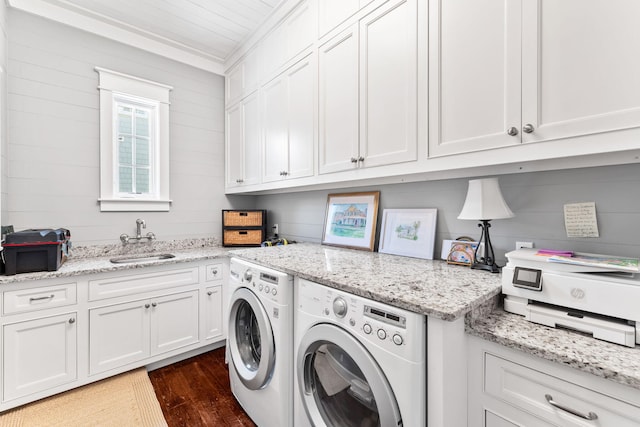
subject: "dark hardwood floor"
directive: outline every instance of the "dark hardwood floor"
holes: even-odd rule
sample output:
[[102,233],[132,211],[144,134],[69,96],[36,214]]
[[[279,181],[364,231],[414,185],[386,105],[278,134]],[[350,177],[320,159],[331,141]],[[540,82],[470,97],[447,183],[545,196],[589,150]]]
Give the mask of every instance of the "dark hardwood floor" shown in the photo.
[[227,366],[224,362],[225,352],[225,347],[149,372],[149,376],[169,427],[227,426],[240,427],[256,427],[236,401],[230,390]]

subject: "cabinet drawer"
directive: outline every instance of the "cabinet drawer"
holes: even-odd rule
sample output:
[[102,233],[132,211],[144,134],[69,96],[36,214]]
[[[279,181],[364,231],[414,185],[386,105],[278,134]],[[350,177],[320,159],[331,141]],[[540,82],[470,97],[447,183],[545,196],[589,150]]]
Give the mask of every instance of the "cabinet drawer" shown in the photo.
[[263,230],[224,230],[223,237],[223,246],[233,246],[256,245],[260,245],[264,239],[264,234]]
[[164,289],[191,285],[199,283],[198,267],[160,271],[131,275],[127,275],[89,281],[89,300],[92,301]]
[[205,281],[215,281],[222,280],[223,276],[223,263],[218,263],[216,264],[210,264],[206,265],[205,269]]
[[76,282],[57,285],[24,289],[20,289],[13,291],[4,291],[3,314],[7,315],[40,310],[69,305],[76,304],[77,296]]
[[266,225],[265,220],[266,212],[262,210],[252,211],[229,211],[225,210],[223,213],[223,226],[228,227],[261,227]]
[[[591,425],[625,427],[637,427],[640,416],[640,408],[631,404],[583,387],[486,353],[485,358],[485,392],[495,397],[551,423],[568,427],[573,426],[584,426]],[[597,421],[589,421],[581,416],[587,416],[591,413],[597,417]],[[549,400],[567,409],[563,410],[553,405]],[[579,414],[571,414],[571,410]]]

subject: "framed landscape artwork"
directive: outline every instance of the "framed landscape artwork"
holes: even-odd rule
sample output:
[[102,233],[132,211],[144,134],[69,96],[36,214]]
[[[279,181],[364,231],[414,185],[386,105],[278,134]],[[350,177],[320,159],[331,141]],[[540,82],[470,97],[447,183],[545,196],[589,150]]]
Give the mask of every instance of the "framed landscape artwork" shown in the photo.
[[379,252],[418,258],[429,259],[433,259],[433,254],[434,250],[437,209],[385,209],[383,215]]
[[322,244],[373,251],[374,246],[379,198],[379,192],[370,192],[349,193],[341,194],[328,194]]

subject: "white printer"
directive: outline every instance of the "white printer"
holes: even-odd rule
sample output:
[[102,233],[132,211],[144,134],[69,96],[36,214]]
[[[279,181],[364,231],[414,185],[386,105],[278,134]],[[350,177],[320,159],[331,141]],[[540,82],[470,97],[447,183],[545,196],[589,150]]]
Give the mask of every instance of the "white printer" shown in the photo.
[[[502,291],[505,296],[504,307],[506,311],[522,315],[529,321],[553,327],[561,327],[591,334],[596,338],[631,347],[640,344],[640,273],[632,266],[616,266],[614,262],[617,258],[601,255],[576,253],[575,263],[553,262],[550,256],[539,255],[537,249],[520,249],[506,254],[509,263],[502,269]],[[604,263],[592,262],[579,263],[581,258],[592,260],[603,259]],[[564,259],[556,256],[553,260]]]

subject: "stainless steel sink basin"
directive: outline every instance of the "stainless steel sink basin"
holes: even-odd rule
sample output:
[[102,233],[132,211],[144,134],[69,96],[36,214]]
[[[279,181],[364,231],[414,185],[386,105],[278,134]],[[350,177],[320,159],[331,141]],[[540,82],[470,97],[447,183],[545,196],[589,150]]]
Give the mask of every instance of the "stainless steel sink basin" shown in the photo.
[[119,264],[128,263],[136,263],[152,261],[170,259],[175,257],[175,255],[167,253],[161,254],[146,254],[126,256],[109,259],[111,263]]

